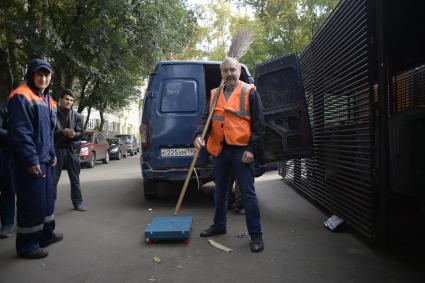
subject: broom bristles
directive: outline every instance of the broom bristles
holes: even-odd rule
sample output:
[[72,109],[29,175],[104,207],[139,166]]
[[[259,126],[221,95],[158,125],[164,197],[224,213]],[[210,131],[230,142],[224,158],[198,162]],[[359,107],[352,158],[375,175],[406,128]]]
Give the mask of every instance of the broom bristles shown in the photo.
[[250,45],[252,42],[252,30],[247,27],[243,28],[236,32],[236,33],[232,39],[228,54],[228,56],[234,58],[238,60],[239,59],[244,55],[245,55],[248,50]]

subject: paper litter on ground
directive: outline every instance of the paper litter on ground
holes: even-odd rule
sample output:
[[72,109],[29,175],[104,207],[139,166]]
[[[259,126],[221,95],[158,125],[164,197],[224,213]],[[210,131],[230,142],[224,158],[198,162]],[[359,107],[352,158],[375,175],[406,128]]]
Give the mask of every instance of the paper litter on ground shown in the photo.
[[215,241],[214,240],[208,239],[209,244],[213,246],[226,252],[231,252],[234,250],[232,249],[231,249],[220,244]]

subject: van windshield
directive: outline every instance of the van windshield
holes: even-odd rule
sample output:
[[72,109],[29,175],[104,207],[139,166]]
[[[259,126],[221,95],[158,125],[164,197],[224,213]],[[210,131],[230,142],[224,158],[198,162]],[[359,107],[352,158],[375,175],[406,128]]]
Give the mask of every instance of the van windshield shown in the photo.
[[131,141],[131,135],[117,135],[114,137],[120,138],[125,141]]
[[81,135],[81,140],[87,142],[91,142],[92,140],[92,136],[93,136],[92,134],[84,133]]
[[107,138],[108,143],[111,145],[115,145],[120,143],[120,139],[118,138]]

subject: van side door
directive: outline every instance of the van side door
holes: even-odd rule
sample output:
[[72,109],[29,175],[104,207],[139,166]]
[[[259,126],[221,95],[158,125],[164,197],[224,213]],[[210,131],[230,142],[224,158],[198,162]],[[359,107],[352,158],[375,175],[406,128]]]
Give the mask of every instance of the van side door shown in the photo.
[[263,104],[264,110],[264,116],[266,127],[266,133],[264,139],[265,158],[267,162],[307,157],[313,154],[313,147],[311,130],[306,101],[297,57],[294,53],[280,58],[257,65],[255,82]]

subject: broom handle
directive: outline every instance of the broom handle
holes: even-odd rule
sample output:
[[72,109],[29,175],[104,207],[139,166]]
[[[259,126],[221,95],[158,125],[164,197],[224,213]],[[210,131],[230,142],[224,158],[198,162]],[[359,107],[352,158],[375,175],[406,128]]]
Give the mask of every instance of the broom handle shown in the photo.
[[[185,194],[194,168],[200,151],[200,149],[196,148],[195,153],[193,158],[188,172],[181,192],[174,212],[174,216],[178,215],[183,199]],[[218,99],[214,99],[212,107],[210,108],[210,112],[203,130],[201,137],[204,139],[213,115],[214,110]]]

